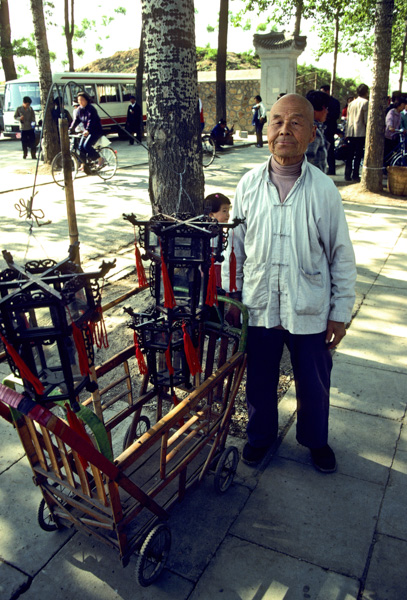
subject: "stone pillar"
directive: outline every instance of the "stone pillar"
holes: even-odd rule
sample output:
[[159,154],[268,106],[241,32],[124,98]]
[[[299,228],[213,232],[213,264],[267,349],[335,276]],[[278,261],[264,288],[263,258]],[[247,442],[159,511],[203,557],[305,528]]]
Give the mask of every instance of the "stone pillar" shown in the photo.
[[271,32],[267,34],[255,34],[253,39],[254,47],[261,60],[261,79],[260,94],[265,105],[268,111],[276,100],[279,94],[283,92],[288,93],[295,92],[296,88],[297,62],[298,56],[302,53],[306,46],[306,36],[292,36],[286,38],[284,32]]

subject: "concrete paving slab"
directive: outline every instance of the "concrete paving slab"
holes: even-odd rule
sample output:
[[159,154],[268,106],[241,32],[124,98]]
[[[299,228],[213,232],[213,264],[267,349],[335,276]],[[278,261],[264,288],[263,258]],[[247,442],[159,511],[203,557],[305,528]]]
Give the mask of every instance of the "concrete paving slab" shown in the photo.
[[407,311],[407,289],[400,288],[395,291],[393,287],[389,287],[376,284],[371,287],[364,301],[365,306],[370,306],[384,308],[399,311]]
[[407,418],[405,417],[403,421],[403,425],[401,431],[400,438],[398,446],[398,450],[402,451],[407,452]]
[[67,529],[50,533],[43,531],[39,526],[37,520],[38,507],[42,496],[41,491],[32,483],[32,471],[25,459],[16,463],[0,476],[0,528],[1,532],[0,541],[0,557],[5,561],[16,566],[27,574],[32,575],[39,571],[66,542],[73,534],[72,530]]
[[385,536],[379,535],[374,546],[372,557],[363,594],[361,600],[402,600],[406,598],[407,582],[407,572],[406,568],[407,558],[407,542]]
[[17,597],[17,593],[25,589],[30,581],[30,577],[24,573],[10,565],[0,560],[0,600],[9,600],[10,598]]
[[389,336],[407,337],[407,310],[397,307],[395,300],[392,306],[384,305],[379,306],[366,304],[364,303],[358,313],[358,317],[352,329],[361,332],[378,332],[383,333]]
[[[400,422],[359,413],[354,411],[331,407],[330,414],[330,427],[329,442],[336,454],[338,465],[338,472],[360,480],[383,485],[386,484],[401,426]],[[278,455],[284,458],[311,465],[310,454],[307,449],[297,443],[295,436],[295,426],[293,426],[288,433],[278,451]]]
[[272,551],[236,538],[228,535],[216,556],[192,593],[190,600],[206,600],[211,599],[234,600],[297,600],[301,598],[315,600],[336,600],[340,599],[356,600],[359,586],[356,580],[325,570],[304,561],[299,561],[289,556]]
[[38,600],[38,598],[56,598],[60,600],[84,599],[89,600],[129,600],[133,598],[139,600],[186,600],[194,587],[192,583],[165,570],[162,573],[157,583],[147,588],[143,588],[138,585],[135,573],[136,557],[132,556],[126,568],[122,567],[119,559],[119,555],[110,548],[78,533],[47,565],[35,578],[30,588],[23,596],[23,600]]
[[361,365],[371,368],[402,373],[407,373],[407,364],[405,358],[407,354],[407,338],[387,335],[385,331],[379,332],[370,331],[360,325],[357,318],[348,330],[345,339],[341,341],[340,350],[341,355],[340,360],[349,363]]
[[331,406],[346,408],[350,410],[394,420],[401,420],[405,413],[407,397],[407,373],[396,373],[366,366],[362,363],[347,362],[347,358],[339,350],[335,355],[334,365],[331,378]]
[[394,462],[391,469],[389,482],[384,497],[383,504],[378,523],[378,531],[383,534],[390,535],[407,541],[407,521],[406,517],[407,495],[407,452],[397,450]]
[[326,476],[317,472],[311,467],[275,456],[263,474],[258,486],[229,532],[243,539],[351,577],[362,577],[367,555],[373,535],[383,492],[383,486],[338,474]]
[[15,429],[12,424],[9,423],[2,418],[0,421],[0,437],[1,441],[0,448],[0,475],[9,468],[17,461],[24,457],[25,455],[21,442]]
[[182,502],[172,508],[169,521],[172,537],[172,543],[171,550],[167,565],[170,570],[192,581],[197,581],[203,572],[227,533],[229,528],[240,512],[248,499],[250,493],[249,489],[240,485],[233,485],[223,494],[216,493],[213,486],[213,476],[209,476],[198,486],[190,490]]

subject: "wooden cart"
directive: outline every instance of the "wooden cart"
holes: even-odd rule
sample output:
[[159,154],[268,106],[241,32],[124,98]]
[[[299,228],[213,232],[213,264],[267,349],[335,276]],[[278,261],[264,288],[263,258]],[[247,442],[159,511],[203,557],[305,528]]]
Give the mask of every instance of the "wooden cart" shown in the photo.
[[[247,314],[244,307],[235,301],[230,301],[240,306],[244,323],[241,330],[204,323],[200,333],[200,356],[203,373],[196,376],[194,388],[164,415],[163,405],[166,401],[162,391],[148,389],[147,379],[142,394],[123,411],[105,422],[101,430],[95,427],[93,445],[76,432],[48,406],[44,407],[0,384],[0,415],[14,422],[34,474],[34,483],[40,487],[43,495],[39,510],[39,522],[42,528],[50,531],[65,526],[71,526],[90,534],[118,551],[124,567],[134,551],[138,552],[136,575],[139,583],[144,586],[151,584],[161,573],[170,549],[171,536],[167,521],[170,507],[175,501],[183,499],[186,489],[212,469],[217,492],[225,492],[232,482],[238,461],[238,449],[225,446],[235,398],[244,373]],[[113,435],[120,422],[132,412],[135,420],[127,434],[126,449],[114,459],[106,439]],[[138,438],[136,431],[142,408],[156,397],[158,420]],[[126,363],[135,352],[130,347],[97,369],[99,377],[108,374],[110,369]],[[127,367],[124,377],[130,377]]]

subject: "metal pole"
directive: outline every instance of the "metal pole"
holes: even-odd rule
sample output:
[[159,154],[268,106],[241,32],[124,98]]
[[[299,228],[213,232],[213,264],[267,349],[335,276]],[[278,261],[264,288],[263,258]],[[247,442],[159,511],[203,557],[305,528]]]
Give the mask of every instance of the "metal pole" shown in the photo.
[[[69,236],[70,243],[71,245],[79,241],[79,236],[77,224],[73,186],[72,173],[72,162],[70,152],[70,146],[68,132],[68,120],[65,118],[59,118],[58,122],[59,128],[62,157],[62,162],[64,173],[64,182],[66,201]],[[78,250],[76,262],[80,265],[80,255]]]

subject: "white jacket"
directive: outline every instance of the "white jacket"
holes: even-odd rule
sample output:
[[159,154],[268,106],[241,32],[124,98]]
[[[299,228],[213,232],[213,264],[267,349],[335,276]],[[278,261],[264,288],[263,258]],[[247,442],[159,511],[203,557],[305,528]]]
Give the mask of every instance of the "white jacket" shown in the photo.
[[242,300],[249,310],[249,325],[271,328],[280,325],[294,334],[306,334],[319,333],[326,329],[328,319],[346,323],[350,321],[355,298],[356,269],[353,248],[350,239],[341,197],[332,180],[304,159],[300,175],[284,202],[280,202],[277,189],[271,181],[269,175],[270,158],[267,162],[245,174],[238,185],[233,205],[232,217],[245,217],[246,222],[231,231],[222,269],[222,287],[229,292],[229,259],[233,241],[237,264],[237,288],[242,291]]

